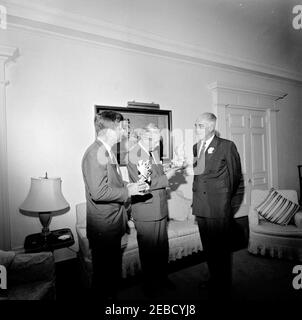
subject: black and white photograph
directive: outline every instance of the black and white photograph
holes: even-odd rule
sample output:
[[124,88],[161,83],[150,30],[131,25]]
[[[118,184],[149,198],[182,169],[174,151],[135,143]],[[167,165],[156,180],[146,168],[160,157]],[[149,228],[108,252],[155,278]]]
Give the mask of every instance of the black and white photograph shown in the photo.
[[61,303],[71,301],[75,309],[83,303],[101,307],[98,315],[108,319],[149,318],[201,319],[205,308],[216,310],[225,305],[234,309],[245,304],[271,306],[300,306],[302,300],[302,0],[0,0],[0,305],[8,300],[44,300]]

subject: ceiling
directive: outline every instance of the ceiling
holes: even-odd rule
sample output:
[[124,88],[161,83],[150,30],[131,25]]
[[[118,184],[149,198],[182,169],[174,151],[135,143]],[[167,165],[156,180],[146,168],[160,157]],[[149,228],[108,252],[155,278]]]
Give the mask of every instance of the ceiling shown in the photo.
[[[74,14],[128,28],[162,37],[162,38],[201,47],[205,50],[252,61],[284,68],[302,73],[302,29],[298,31],[293,29],[292,24],[293,15],[292,10],[297,1],[291,0],[151,0],[31,0],[30,5],[41,6],[62,12]],[[10,0],[6,2],[29,3],[24,0]]]

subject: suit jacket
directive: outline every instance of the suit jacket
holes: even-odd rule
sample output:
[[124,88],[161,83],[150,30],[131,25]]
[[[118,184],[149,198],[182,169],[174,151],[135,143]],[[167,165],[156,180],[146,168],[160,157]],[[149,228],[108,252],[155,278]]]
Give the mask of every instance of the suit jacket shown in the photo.
[[[154,163],[153,159],[151,160],[152,164],[152,173],[151,178],[150,193],[142,196],[133,196],[131,200],[132,206],[132,215],[135,220],[140,221],[156,221],[162,219],[168,215],[167,197],[166,192],[166,188],[169,184],[168,180],[165,174],[164,175],[163,167],[160,163],[158,150],[156,150],[152,153],[155,155],[157,164]],[[137,164],[139,159],[146,160],[150,158],[148,153],[138,144],[129,152],[129,161],[127,166],[129,174],[129,178],[131,182],[136,182],[140,179],[138,177],[138,173]]]
[[115,164],[113,164],[105,147],[98,139],[87,149],[83,157],[82,164],[82,169],[85,186],[87,209],[87,236],[89,240],[95,239],[100,234],[110,233],[112,235],[122,236],[125,232],[127,227],[127,213],[124,205],[128,198],[128,191],[124,184],[122,177],[118,174],[117,169]]
[[[200,217],[219,218],[230,217],[232,214],[231,201],[236,192],[239,185],[242,173],[241,172],[241,168],[240,157],[237,151],[235,144],[231,141],[215,136],[205,152],[205,169],[203,174],[194,175],[193,188],[193,214]],[[193,146],[194,166],[196,166],[199,143]],[[208,152],[211,147],[212,154]]]

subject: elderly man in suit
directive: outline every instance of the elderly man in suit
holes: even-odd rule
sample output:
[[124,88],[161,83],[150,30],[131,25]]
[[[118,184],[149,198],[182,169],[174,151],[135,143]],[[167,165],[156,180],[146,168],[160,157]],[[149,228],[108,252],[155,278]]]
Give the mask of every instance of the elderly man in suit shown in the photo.
[[121,269],[121,239],[125,232],[127,227],[127,214],[125,206],[129,201],[131,196],[142,194],[146,187],[146,183],[137,183],[125,185],[122,178],[120,169],[115,155],[111,148],[123,137],[125,132],[123,125],[123,116],[118,113],[110,111],[105,111],[95,116],[95,126],[97,137],[95,141],[86,151],[82,161],[82,169],[85,186],[87,206],[87,235],[92,255],[93,277],[92,282],[92,286],[94,297],[100,297],[105,300],[115,298]]
[[140,135],[140,139],[137,144],[133,146],[129,153],[129,158],[128,169],[130,181],[135,182],[139,180],[138,168],[137,165],[139,160],[150,161],[152,170],[149,192],[140,197],[132,196],[132,215],[137,233],[137,238],[140,258],[144,280],[143,288],[146,295],[153,296],[160,286],[172,289],[174,286],[167,276],[167,269],[169,248],[168,245],[167,224],[168,210],[166,192],[166,188],[169,184],[168,180],[174,176],[178,168],[170,168],[165,174],[160,159],[159,149],[160,143],[160,130],[152,123],[144,127]]
[[193,192],[193,213],[196,217],[203,247],[206,256],[208,268],[210,274],[209,287],[210,298],[225,298],[230,293],[231,285],[231,229],[233,217],[231,203],[239,185],[241,177],[241,167],[240,158],[235,145],[232,141],[220,138],[215,135],[216,116],[211,113],[204,113],[195,121],[195,127],[198,143],[193,146],[193,152],[194,160],[193,167],[194,171]]

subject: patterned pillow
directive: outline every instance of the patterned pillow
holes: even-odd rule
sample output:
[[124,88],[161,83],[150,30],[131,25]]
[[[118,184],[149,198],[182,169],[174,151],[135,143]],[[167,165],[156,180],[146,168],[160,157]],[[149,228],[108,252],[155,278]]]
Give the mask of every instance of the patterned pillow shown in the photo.
[[261,216],[267,220],[273,223],[283,225],[287,225],[292,218],[300,208],[299,204],[293,202],[284,197],[273,188],[271,188],[269,193],[265,200],[255,207],[255,209],[258,213]]

